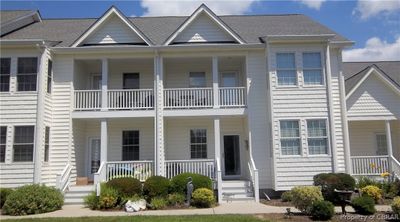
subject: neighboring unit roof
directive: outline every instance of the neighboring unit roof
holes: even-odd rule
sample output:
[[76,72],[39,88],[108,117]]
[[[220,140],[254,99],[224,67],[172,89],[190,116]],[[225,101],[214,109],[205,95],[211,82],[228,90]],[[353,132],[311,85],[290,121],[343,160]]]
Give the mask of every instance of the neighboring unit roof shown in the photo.
[[[334,34],[332,41],[350,41],[319,23],[304,15],[292,14],[294,15],[249,15],[227,16],[219,16],[219,18],[241,37],[247,43],[260,43],[260,37],[275,35],[311,35]],[[36,23],[4,36],[0,39],[41,39],[53,41],[60,41],[59,47],[68,47],[92,25],[98,19],[43,19],[41,23]],[[186,16],[166,16],[162,17],[140,17],[128,18],[136,26],[156,45],[162,45],[166,40],[188,17]]]
[[356,86],[359,81],[367,74],[372,67],[376,68],[384,74],[392,82],[400,88],[400,61],[379,61],[377,62],[343,62],[343,73],[345,78],[345,82],[346,94],[350,92],[354,86]]
[[5,10],[7,11],[1,11],[0,16],[1,21],[1,25],[5,24],[11,21],[24,16],[34,13],[36,11],[30,10],[9,10],[11,11]]

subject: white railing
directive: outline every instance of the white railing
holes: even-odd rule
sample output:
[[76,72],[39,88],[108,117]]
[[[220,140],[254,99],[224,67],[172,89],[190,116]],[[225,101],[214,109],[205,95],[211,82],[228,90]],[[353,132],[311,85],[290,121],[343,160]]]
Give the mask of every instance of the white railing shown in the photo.
[[199,159],[197,160],[166,160],[165,163],[165,168],[166,176],[167,178],[171,178],[179,174],[188,172],[193,173],[201,174],[209,177],[213,180],[215,178],[214,173],[215,173],[214,164],[214,160],[212,159]]
[[68,188],[71,174],[72,170],[72,166],[69,164],[67,164],[60,174],[57,174],[56,177],[56,187],[62,192],[63,192]]
[[119,89],[115,90],[108,90],[107,94],[108,108],[111,109],[149,109],[153,108],[154,104],[154,98],[152,89]]
[[385,155],[381,155],[383,156],[353,156],[351,157],[352,167],[352,174],[355,175],[379,175],[385,172],[389,172],[389,156]]
[[74,109],[77,110],[93,110],[100,109],[101,107],[101,90],[75,90],[74,93]]
[[252,184],[254,191],[255,201],[258,202],[259,202],[259,180],[258,169],[257,169],[253,159],[250,155],[250,159],[248,163],[248,167],[251,179]]
[[400,163],[395,157],[391,156],[390,159],[391,163],[390,167],[391,165],[391,170],[393,174],[396,178],[400,179]]
[[108,181],[114,178],[125,177],[132,177],[137,179],[143,182],[148,178],[154,175],[154,172],[153,161],[149,160],[150,161],[121,161],[107,162],[106,165],[106,181]]
[[97,172],[95,173],[94,174],[94,183],[96,191],[97,196],[100,196],[100,191],[101,185],[100,187],[101,182],[105,182],[106,180],[106,166],[105,168],[106,162],[102,161],[104,162],[101,162],[100,166]]
[[171,89],[164,89],[164,107],[167,108],[205,108],[213,106],[213,93],[212,88],[175,88]]
[[245,87],[221,87],[223,88],[219,88],[219,103],[220,107],[242,107],[246,106],[246,96],[247,96]]
[[220,159],[218,158],[216,158],[216,162],[217,168],[216,166],[217,181],[218,197],[218,203],[221,204],[222,202],[222,173]]

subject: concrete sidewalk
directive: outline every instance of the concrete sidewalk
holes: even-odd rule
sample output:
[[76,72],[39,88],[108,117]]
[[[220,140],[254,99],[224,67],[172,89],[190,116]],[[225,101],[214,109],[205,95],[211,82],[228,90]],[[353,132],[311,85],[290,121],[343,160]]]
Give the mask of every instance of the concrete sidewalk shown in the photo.
[[[62,210],[52,212],[43,214],[22,216],[11,216],[1,215],[0,220],[9,219],[34,218],[43,218],[66,217],[81,217],[104,216],[124,216],[147,215],[154,215],[158,216],[167,215],[204,215],[227,214],[257,214],[280,213],[286,213],[286,207],[275,207],[253,202],[241,202],[237,203],[224,203],[214,208],[200,209],[188,209],[166,210],[150,210],[133,213],[129,213],[122,211],[93,211],[80,205],[65,205]],[[378,211],[390,211],[390,206],[382,205],[377,205],[376,207]],[[350,206],[345,209],[349,212],[354,212]],[[294,207],[290,207],[292,212],[299,212]],[[336,207],[335,212],[341,212],[340,207]]]

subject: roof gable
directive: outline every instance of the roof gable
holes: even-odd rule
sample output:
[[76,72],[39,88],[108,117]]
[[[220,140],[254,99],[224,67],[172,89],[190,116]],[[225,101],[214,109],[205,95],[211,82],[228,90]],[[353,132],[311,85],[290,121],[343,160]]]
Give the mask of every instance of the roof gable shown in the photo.
[[227,25],[216,15],[209,8],[202,4],[198,9],[179,26],[177,30],[175,30],[165,42],[164,45],[184,43],[238,43],[243,44],[244,42],[238,34],[236,33]]
[[86,30],[72,45],[72,47],[82,46],[87,45],[96,45],[113,44],[152,45],[151,41],[147,37],[128,19],[118,10],[114,7],[111,7],[108,11]]

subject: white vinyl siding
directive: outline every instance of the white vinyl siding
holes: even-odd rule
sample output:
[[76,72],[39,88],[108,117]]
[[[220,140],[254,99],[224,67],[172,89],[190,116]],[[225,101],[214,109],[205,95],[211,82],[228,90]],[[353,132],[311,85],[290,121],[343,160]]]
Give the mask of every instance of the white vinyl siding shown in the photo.
[[293,85],[297,85],[297,75],[295,61],[295,54],[293,53],[277,53],[276,55],[277,67],[278,85],[287,86]]
[[307,133],[308,151],[310,155],[324,154],[328,154],[328,142],[327,131],[326,120],[307,120]]
[[300,138],[300,134],[299,121],[293,120],[281,120],[280,123],[280,137],[281,151],[282,155],[299,155],[301,154],[300,149],[301,151]]
[[321,55],[319,52],[306,52],[308,53],[303,53],[302,59],[303,63],[303,74],[304,84],[307,85],[322,85],[323,83]]
[[16,162],[32,162],[33,160],[34,146],[34,133],[35,127],[33,126],[15,126],[14,129],[14,134],[13,155],[13,161]]
[[18,58],[17,79],[17,90],[20,91],[36,91],[37,85],[37,77],[38,63],[38,59],[35,57],[24,57],[22,58]]
[[191,129],[190,132],[190,147],[191,159],[206,159],[207,157],[207,130],[205,129]]

